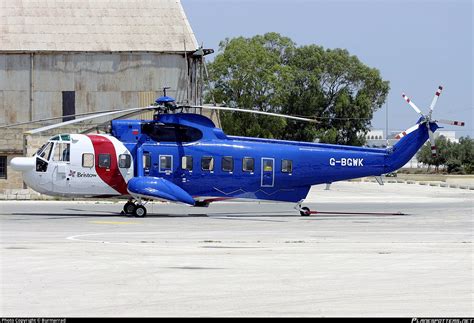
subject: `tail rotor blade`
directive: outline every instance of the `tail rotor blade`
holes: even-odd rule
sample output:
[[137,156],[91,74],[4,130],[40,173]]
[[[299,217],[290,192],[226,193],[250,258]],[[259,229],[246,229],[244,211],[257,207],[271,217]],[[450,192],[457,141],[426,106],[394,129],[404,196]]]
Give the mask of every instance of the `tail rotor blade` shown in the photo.
[[420,124],[417,124],[404,131],[395,136],[396,139],[400,139],[402,138],[413,131],[418,129],[419,125]]
[[405,100],[415,111],[423,116],[423,115],[421,111],[405,94],[404,92],[402,95],[402,96]]
[[433,99],[430,106],[430,113],[432,113],[432,111],[433,111],[439,97],[443,89],[444,88],[440,85],[437,90]]
[[433,158],[436,158],[437,156],[437,150],[435,142],[434,134],[433,133],[427,123],[429,135],[429,139],[431,148],[431,153]]
[[466,123],[461,121],[457,121],[441,119],[439,120],[436,121],[436,122],[444,124],[459,126],[464,126],[465,124]]

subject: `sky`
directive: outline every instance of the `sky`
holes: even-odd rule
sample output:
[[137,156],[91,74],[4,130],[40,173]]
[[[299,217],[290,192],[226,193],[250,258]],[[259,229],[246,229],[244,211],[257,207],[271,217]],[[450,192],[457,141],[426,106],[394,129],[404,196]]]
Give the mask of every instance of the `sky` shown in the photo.
[[[345,48],[367,65],[379,69],[382,79],[390,81],[390,90],[386,104],[375,113],[372,125],[374,129],[386,129],[387,114],[389,132],[407,129],[417,121],[418,115],[402,98],[402,93],[406,93],[423,112],[427,112],[439,84],[444,87],[433,114],[434,118],[466,121],[466,127],[444,126],[446,130],[456,130],[456,137],[467,136],[474,137],[473,38],[473,0],[419,0],[415,1],[403,0],[331,0],[180,0],[199,43],[218,52],[220,40],[239,36],[250,37],[268,32],[277,32],[292,39],[298,45],[316,44],[328,48]],[[207,58],[212,61],[214,55]]]

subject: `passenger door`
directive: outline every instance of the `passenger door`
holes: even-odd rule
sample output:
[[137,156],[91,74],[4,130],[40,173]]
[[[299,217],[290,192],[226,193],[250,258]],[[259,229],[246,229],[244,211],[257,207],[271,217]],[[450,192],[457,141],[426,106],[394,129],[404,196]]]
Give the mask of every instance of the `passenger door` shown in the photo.
[[53,181],[53,191],[60,194],[66,194],[70,192],[70,177],[75,176],[75,172],[71,172],[69,167],[70,159],[70,143],[60,142],[56,142],[54,148],[53,155],[51,160],[50,165],[53,171],[52,177]]

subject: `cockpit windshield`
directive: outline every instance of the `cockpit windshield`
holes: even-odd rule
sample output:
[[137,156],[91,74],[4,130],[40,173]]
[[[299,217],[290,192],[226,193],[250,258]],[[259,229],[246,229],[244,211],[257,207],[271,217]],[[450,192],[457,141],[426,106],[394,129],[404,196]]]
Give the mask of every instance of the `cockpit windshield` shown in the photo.
[[50,158],[53,146],[53,142],[49,142],[44,145],[37,151],[36,155],[46,160],[50,160],[48,159]]
[[66,163],[70,161],[70,135],[65,135],[61,134],[53,137],[36,152],[36,172],[46,172],[48,168],[48,165],[52,162]]

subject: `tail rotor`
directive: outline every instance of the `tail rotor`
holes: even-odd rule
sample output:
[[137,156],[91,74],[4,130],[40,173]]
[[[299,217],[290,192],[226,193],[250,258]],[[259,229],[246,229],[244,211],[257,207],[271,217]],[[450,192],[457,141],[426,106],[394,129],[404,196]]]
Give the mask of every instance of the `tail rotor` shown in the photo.
[[434,96],[429,108],[429,112],[427,115],[423,114],[421,110],[415,105],[405,93],[402,94],[402,96],[407,103],[419,114],[422,116],[418,124],[403,132],[397,135],[396,138],[399,139],[412,131],[416,129],[423,124],[425,124],[428,130],[429,138],[431,149],[432,157],[437,158],[437,151],[434,134],[431,128],[430,124],[434,124],[439,123],[458,126],[463,126],[466,124],[460,121],[444,120],[446,119],[434,120],[432,118],[432,114],[437,103],[438,99],[442,92],[443,88],[440,84]]

